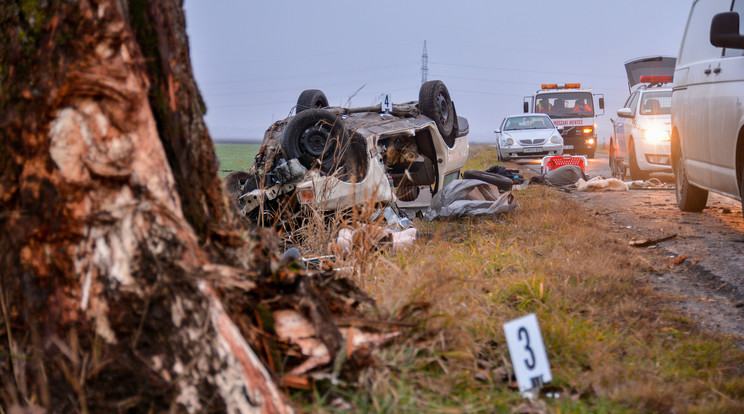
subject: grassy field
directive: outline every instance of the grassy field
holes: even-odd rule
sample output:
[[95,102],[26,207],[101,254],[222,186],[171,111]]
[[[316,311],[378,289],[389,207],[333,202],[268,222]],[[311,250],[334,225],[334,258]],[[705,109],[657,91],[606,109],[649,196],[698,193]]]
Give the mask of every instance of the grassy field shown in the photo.
[[260,144],[244,143],[215,143],[216,154],[220,162],[220,176],[224,177],[232,171],[241,170],[248,170],[253,163],[254,158],[260,148]]
[[[309,411],[335,411],[340,397],[362,412],[515,412],[598,413],[635,412],[744,412],[744,353],[728,338],[703,332],[674,307],[674,299],[654,291],[646,282],[647,263],[599,219],[585,215],[581,207],[552,189],[534,185],[515,194],[520,206],[505,218],[490,217],[428,223],[416,220],[420,238],[415,245],[401,252],[377,252],[370,250],[355,256],[354,280],[377,301],[379,317],[414,322],[418,328],[406,330],[399,340],[378,352],[379,365],[348,386],[336,385],[318,386],[313,395],[296,394],[296,401]],[[538,316],[554,378],[542,391],[553,393],[550,399],[543,393],[537,401],[524,400],[516,389],[502,323],[533,312]],[[483,169],[497,162],[494,150],[479,146],[470,158],[468,168]]]

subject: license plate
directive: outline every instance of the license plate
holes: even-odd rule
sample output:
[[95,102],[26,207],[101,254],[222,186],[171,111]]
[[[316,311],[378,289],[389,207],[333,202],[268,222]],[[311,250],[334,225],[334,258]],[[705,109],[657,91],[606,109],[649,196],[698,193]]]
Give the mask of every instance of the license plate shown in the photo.
[[544,149],[540,148],[524,148],[524,152],[527,153],[541,152]]
[[566,149],[572,149],[575,147],[572,145],[564,145],[563,148]]

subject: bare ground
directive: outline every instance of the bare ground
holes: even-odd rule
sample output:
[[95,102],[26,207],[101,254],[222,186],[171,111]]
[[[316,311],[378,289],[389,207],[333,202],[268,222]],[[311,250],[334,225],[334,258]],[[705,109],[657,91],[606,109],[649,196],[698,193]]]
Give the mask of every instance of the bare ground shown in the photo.
[[[677,207],[673,188],[660,190],[634,190],[616,193],[583,193],[576,191],[567,192],[566,196],[576,201],[586,208],[589,214],[601,217],[608,222],[618,238],[628,242],[659,239],[670,236],[674,237],[647,247],[637,248],[647,263],[649,282],[656,290],[672,297],[682,313],[694,320],[705,330],[730,336],[740,348],[744,348],[744,221],[740,202],[711,194],[706,208],[702,213],[683,213]],[[597,158],[591,161],[587,172],[590,177],[598,175],[609,177],[606,155],[597,154]],[[519,167],[533,173],[539,173],[539,165],[532,162],[520,162]],[[668,179],[673,187],[673,177],[658,177]]]

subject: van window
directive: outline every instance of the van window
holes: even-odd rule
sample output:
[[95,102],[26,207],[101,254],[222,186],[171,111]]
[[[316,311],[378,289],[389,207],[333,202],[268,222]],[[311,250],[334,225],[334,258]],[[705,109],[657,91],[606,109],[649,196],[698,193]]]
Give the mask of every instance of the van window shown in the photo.
[[[744,20],[744,0],[734,0],[732,11],[739,13],[740,19],[740,26],[739,28],[740,34],[744,34],[742,32]],[[740,56],[744,56],[744,50],[739,49],[735,49],[725,48],[723,52],[723,56],[728,57]]]
[[711,22],[714,15],[731,9],[731,0],[698,0],[693,4],[687,26],[684,36],[677,65],[688,65],[695,62],[719,58],[722,54],[722,50],[713,46],[710,42],[710,32]]

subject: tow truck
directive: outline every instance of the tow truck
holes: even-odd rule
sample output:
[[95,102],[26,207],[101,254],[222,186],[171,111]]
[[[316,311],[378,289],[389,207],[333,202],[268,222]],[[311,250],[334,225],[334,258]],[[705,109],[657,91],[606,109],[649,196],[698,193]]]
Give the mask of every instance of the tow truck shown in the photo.
[[[562,84],[542,84],[540,89],[530,96],[525,96],[523,102],[523,112],[545,113],[551,118],[556,127],[563,126],[561,134],[564,140],[563,153],[585,155],[590,158],[594,157],[597,145],[597,129],[596,116],[604,115],[604,95],[593,93],[591,89],[581,89],[581,83],[566,83]],[[601,114],[595,111],[595,99],[596,97]]]

